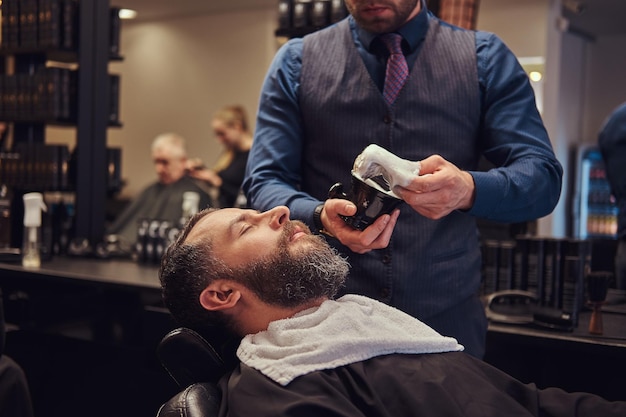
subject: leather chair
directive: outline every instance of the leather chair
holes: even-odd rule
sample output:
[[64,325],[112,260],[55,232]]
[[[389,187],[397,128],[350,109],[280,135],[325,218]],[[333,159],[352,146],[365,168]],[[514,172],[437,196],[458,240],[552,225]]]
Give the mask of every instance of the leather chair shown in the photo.
[[162,405],[157,413],[157,417],[210,417],[217,416],[220,407],[221,395],[217,387],[214,383],[196,383],[189,386]]
[[4,416],[21,417],[33,417],[34,413],[30,390],[26,376],[20,365],[4,353],[6,332],[5,325],[3,299],[2,291],[0,288],[0,415]]
[[207,417],[216,416],[220,406],[221,394],[217,386],[217,381],[237,364],[235,350],[239,342],[238,338],[222,333],[209,335],[212,337],[206,337],[195,331],[188,328],[181,327],[173,330],[166,334],[157,347],[157,356],[161,364],[176,383],[182,390],[161,406],[157,413],[157,417]]

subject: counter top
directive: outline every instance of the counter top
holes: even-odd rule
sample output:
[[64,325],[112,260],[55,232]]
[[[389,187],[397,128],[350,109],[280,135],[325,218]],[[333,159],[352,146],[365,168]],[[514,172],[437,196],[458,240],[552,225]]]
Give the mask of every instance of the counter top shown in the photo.
[[0,263],[0,281],[11,278],[15,279],[26,278],[30,280],[54,280],[74,283],[97,284],[108,286],[126,287],[136,289],[160,290],[157,265],[140,264],[131,260],[121,259],[109,259],[105,260],[92,258],[55,257],[51,260],[42,262],[41,268],[24,268],[21,264],[5,263]]
[[505,335],[515,335],[522,336],[539,344],[542,340],[564,344],[569,343],[580,344],[581,349],[586,345],[603,346],[607,348],[626,348],[626,292],[610,289],[606,304],[602,307],[603,335],[592,334],[588,332],[591,315],[591,310],[584,309],[580,312],[578,326],[569,332],[550,329],[528,324],[523,325],[489,322],[489,332]]
[[542,340],[553,342],[579,344],[582,348],[585,344],[597,346],[604,346],[608,348],[626,348],[626,316],[619,314],[605,312],[603,315],[604,330],[603,335],[592,335],[588,331],[590,316],[590,312],[583,312],[580,316],[578,327],[571,332],[557,331],[528,326],[512,325],[493,323],[489,323],[489,332],[496,333],[521,336],[529,340],[534,338],[538,344]]

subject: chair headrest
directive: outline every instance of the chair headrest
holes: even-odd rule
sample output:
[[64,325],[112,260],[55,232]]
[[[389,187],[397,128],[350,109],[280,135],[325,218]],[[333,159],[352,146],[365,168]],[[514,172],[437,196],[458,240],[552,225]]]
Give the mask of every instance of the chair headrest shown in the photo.
[[215,383],[229,370],[221,356],[216,350],[205,338],[195,331],[188,328],[181,327],[173,330],[166,334],[157,347],[157,356],[162,365],[179,387],[183,388],[198,382],[211,382]]
[[212,383],[199,383],[191,385],[177,394],[161,406],[157,413],[157,417],[178,417],[182,416],[189,417],[208,417],[217,416],[221,399],[220,393],[217,387]]

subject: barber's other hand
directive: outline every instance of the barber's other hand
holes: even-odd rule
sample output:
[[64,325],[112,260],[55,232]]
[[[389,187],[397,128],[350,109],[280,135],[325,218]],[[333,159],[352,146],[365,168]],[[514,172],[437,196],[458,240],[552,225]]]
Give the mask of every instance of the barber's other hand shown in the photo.
[[433,155],[421,161],[420,175],[415,177],[406,187],[397,186],[392,190],[416,211],[427,218],[434,219],[440,219],[455,210],[466,210],[472,208],[475,192],[475,185],[472,176],[467,171],[463,171],[453,164],[438,155]]
[[386,214],[381,216],[372,224],[362,231],[357,230],[347,225],[339,215],[350,216],[356,214],[356,206],[352,203],[344,199],[330,199],[325,201],[324,207],[321,214],[321,220],[326,232],[332,235],[354,252],[361,254],[366,253],[374,249],[380,249],[388,246],[392,233],[397,221],[400,211],[399,209],[394,210],[390,215]]
[[204,181],[213,186],[218,187],[222,185],[222,180],[220,176],[214,171],[210,169],[206,168],[201,168],[188,171],[188,175],[194,178]]

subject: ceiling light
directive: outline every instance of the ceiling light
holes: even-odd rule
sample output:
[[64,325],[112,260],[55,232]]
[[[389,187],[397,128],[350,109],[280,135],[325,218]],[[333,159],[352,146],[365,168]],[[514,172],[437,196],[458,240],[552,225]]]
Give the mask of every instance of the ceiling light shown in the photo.
[[127,9],[120,9],[118,14],[121,20],[122,19],[133,19],[137,17],[137,13],[135,10]]
[[530,77],[531,81],[536,82],[540,81],[542,78],[542,73],[538,71],[531,71],[529,74],[529,79]]

